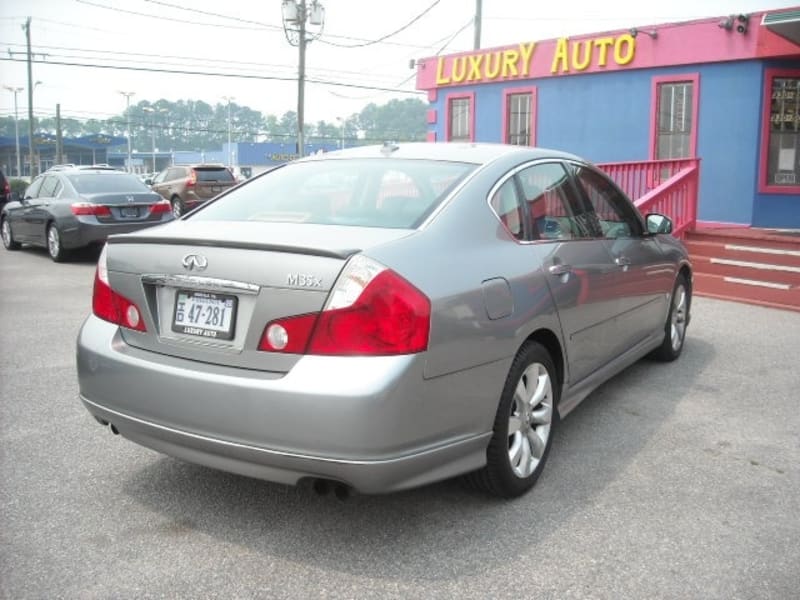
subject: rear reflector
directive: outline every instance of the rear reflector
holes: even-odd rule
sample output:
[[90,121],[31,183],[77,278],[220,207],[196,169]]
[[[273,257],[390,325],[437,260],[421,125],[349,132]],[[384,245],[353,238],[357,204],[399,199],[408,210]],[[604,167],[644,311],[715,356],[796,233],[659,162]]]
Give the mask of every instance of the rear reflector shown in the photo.
[[77,203],[73,203],[70,208],[72,213],[77,216],[85,216],[89,215],[100,216],[110,216],[111,212],[108,206],[95,204],[87,202],[79,202]]
[[270,322],[265,329],[259,346],[260,350],[275,352],[322,355],[373,356],[411,354],[427,350],[430,327],[430,301],[423,293],[398,274],[377,262],[362,256],[351,259],[340,276],[322,313],[293,316]]
[[132,302],[112,289],[109,283],[106,258],[107,254],[107,247],[104,247],[99,258],[94,283],[92,303],[93,314],[102,319],[121,326],[138,331],[145,332],[146,330],[139,308]]

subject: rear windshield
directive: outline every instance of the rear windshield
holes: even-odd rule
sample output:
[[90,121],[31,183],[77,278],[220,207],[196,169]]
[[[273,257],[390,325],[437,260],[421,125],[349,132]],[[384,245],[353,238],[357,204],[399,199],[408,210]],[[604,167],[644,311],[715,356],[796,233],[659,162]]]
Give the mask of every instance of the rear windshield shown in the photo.
[[66,176],[78,193],[83,194],[110,193],[130,193],[149,192],[150,188],[145,185],[139,178],[131,174],[115,172],[116,173],[101,173],[71,174]]
[[191,218],[202,220],[283,222],[346,225],[388,228],[415,228],[437,207],[442,200],[476,165],[464,163],[424,160],[378,158],[374,159],[336,159],[292,163],[252,180],[194,213]]
[[225,168],[196,168],[195,170],[197,181],[206,182],[212,181],[217,182],[233,182],[234,180],[233,176],[229,170]]

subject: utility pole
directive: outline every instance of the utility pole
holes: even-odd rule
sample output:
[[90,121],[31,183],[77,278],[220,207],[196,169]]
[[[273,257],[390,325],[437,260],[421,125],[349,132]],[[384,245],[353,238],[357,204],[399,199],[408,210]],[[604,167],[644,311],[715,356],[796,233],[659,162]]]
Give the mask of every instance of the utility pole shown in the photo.
[[481,35],[482,13],[482,0],[476,0],[475,16],[474,21],[474,49],[476,50],[480,49],[481,45]]
[[231,146],[231,128],[232,124],[231,117],[231,101],[235,99],[233,96],[223,96],[222,99],[227,101],[227,120],[228,148],[228,165],[232,170],[233,166],[233,152]]
[[[297,153],[300,158],[304,155],[304,91],[305,75],[306,45],[320,36],[324,27],[324,7],[316,0],[307,5],[307,0],[282,0],[282,12],[284,31],[288,42],[299,47],[297,112]],[[317,32],[308,36],[307,22],[311,25],[320,28]]]
[[135,95],[135,92],[118,91],[121,95],[125,96],[126,100],[127,133],[127,172],[133,172],[132,157],[132,140],[131,131],[130,108],[130,98]]
[[60,103],[57,103],[56,108],[56,164],[62,164],[65,162],[63,158],[63,140],[61,118]]
[[297,116],[297,154],[301,159],[304,155],[304,95],[305,73],[306,47],[306,5],[305,0],[300,0],[300,13],[302,17],[299,23],[299,56],[298,79]]
[[23,28],[26,34],[27,56],[28,98],[28,137],[30,169],[31,181],[35,175],[34,168],[35,159],[34,150],[34,142],[33,135],[34,131],[33,110],[33,86],[31,44],[31,33],[30,29],[31,23],[31,17],[28,17]]
[[14,94],[14,107],[15,129],[16,162],[17,174],[16,172],[17,177],[22,177],[20,148],[19,133],[18,106],[17,98],[17,94],[25,88],[19,87],[4,86],[4,88],[10,91]]

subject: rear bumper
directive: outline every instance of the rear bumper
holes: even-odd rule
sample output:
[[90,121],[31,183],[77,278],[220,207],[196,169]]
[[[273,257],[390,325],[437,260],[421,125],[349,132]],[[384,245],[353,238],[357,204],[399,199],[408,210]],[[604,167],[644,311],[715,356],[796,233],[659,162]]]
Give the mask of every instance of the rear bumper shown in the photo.
[[62,245],[66,248],[78,248],[105,241],[110,235],[129,233],[168,222],[173,218],[170,214],[158,221],[151,221],[128,223],[101,223],[94,217],[78,218],[76,222],[62,229],[61,234]]
[[[124,343],[116,327],[90,315],[79,334],[77,358],[81,398],[89,413],[113,425],[123,436],[139,444],[188,461],[252,477],[294,485],[304,478],[324,478],[340,481],[364,493],[382,493],[415,487],[483,467],[496,400],[484,402],[469,401],[470,396],[487,393],[471,377],[487,378],[488,373],[462,374],[432,382],[421,379],[423,361],[419,356],[383,357],[372,359],[303,357],[287,375],[208,365],[133,348]],[[441,384],[456,394],[445,399]],[[466,402],[461,411],[453,410],[453,402]]]

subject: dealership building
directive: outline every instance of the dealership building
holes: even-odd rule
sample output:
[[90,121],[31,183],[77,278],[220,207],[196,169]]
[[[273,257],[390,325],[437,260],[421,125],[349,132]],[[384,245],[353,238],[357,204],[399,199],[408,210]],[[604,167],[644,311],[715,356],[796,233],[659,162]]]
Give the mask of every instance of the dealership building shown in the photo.
[[718,17],[542,41],[523,40],[512,45],[419,60],[416,87],[427,92],[430,107],[427,115],[428,141],[497,142],[548,147],[569,151],[598,163],[652,162],[673,159],[697,159],[699,166],[697,225],[800,228],[800,7],[748,14],[722,15]]

